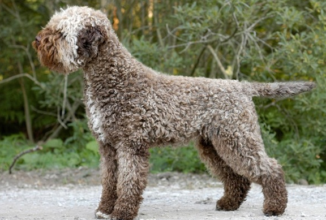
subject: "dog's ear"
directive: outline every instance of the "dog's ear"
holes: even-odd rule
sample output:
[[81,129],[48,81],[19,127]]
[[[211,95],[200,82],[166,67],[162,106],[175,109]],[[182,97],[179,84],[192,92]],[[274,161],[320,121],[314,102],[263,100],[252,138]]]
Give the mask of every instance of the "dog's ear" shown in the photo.
[[102,33],[101,28],[96,26],[95,27],[91,26],[89,26],[79,32],[77,45],[78,47],[77,52],[80,58],[82,58],[85,60],[87,60],[91,58],[96,57],[98,53],[99,47],[104,41],[104,33]]

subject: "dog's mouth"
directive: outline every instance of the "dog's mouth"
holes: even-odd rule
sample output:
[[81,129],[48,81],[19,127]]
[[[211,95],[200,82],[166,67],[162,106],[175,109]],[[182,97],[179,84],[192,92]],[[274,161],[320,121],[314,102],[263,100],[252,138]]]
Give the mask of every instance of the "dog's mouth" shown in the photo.
[[51,70],[60,73],[67,74],[78,69],[77,66],[64,56],[68,46],[63,35],[60,31],[54,31],[48,28],[45,28],[38,33],[32,43],[33,48],[34,48],[38,55],[39,60],[42,65],[47,67]]
[[[32,43],[33,48],[37,51],[44,50],[47,52],[51,49],[50,48],[54,46],[55,45],[53,45],[55,41],[53,41],[57,39],[61,36],[60,33],[58,33],[54,32],[47,28],[46,28],[37,33],[37,34],[33,42]],[[44,48],[45,47],[47,48]]]
[[63,67],[63,64],[59,62],[56,58],[57,54],[57,50],[55,46],[51,43],[51,39],[43,34],[39,33],[35,38],[33,42],[32,43],[33,48],[35,49],[38,55],[38,57],[42,65],[47,67],[51,70],[64,73],[65,71]]

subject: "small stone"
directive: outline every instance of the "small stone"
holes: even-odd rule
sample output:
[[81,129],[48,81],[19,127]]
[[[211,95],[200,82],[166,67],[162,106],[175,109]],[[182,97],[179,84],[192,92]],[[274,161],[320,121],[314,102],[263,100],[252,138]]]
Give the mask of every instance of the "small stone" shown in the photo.
[[308,181],[305,179],[299,179],[298,182],[299,185],[305,185],[305,186],[309,185]]

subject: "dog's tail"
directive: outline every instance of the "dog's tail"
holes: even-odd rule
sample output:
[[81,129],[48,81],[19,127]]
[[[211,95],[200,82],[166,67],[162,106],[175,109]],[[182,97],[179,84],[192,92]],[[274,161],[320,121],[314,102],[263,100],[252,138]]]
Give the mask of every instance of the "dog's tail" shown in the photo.
[[256,96],[273,98],[280,97],[287,97],[295,95],[300,93],[307,92],[311,90],[317,86],[314,82],[277,82],[275,83],[250,83],[251,87],[249,92],[251,96]]

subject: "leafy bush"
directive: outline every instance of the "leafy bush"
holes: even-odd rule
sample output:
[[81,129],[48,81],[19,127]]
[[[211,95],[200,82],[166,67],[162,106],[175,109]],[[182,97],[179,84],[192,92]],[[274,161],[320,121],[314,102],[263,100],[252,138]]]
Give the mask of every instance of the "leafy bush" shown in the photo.
[[[297,1],[283,0],[279,1],[263,0],[235,0],[231,1],[219,0],[192,1],[188,0],[162,1],[111,1],[101,4],[102,9],[107,12],[119,37],[137,59],[157,70],[171,74],[270,82],[274,81],[305,80],[314,81],[319,85],[313,92],[282,100],[254,98],[267,151],[283,165],[288,181],[293,182],[303,178],[312,183],[326,182],[326,143],[325,139],[326,123],[326,86],[326,52],[325,35],[326,15],[326,2],[321,0]],[[30,43],[39,29],[44,26],[53,11],[67,4],[85,4],[95,7],[100,7],[98,1],[66,0],[52,4],[39,0],[33,1],[0,1],[0,20],[4,27],[0,31],[0,63],[0,121],[0,148],[1,170],[6,168],[14,155],[22,150],[33,146],[33,140],[45,140],[50,139],[43,150],[23,157],[17,166],[24,169],[88,165],[97,167],[98,161],[97,145],[87,129],[81,100],[83,74],[70,74],[67,79],[38,66],[35,53],[31,48]],[[200,172],[205,169],[199,160],[195,149],[190,145],[182,149],[160,148],[151,150],[151,164],[154,172],[170,170],[190,172]],[[27,139],[22,135],[12,135],[18,133],[24,133]],[[25,78],[15,78],[19,74]]]
[[312,140],[308,139],[305,140],[301,139],[300,142],[292,139],[285,139],[281,141],[277,141],[275,132],[272,131],[270,127],[265,124],[262,124],[262,134],[267,153],[270,157],[277,158],[278,161],[282,166],[285,172],[285,177],[288,182],[296,182],[300,179],[304,179],[311,183],[319,184],[325,181],[326,177],[326,171],[323,170],[323,160],[321,160],[321,155],[324,149],[315,144]]
[[[31,148],[33,144],[28,142],[23,134],[16,134],[14,135],[8,136],[4,138],[0,141],[0,169],[3,170],[8,170],[11,163],[12,163],[14,156],[26,149]],[[22,161],[18,161],[18,165],[20,162]]]
[[[85,121],[76,121],[70,124],[73,130],[72,136],[64,141],[57,138],[48,140],[46,143],[42,144],[43,149],[32,153],[26,154],[18,160],[15,168],[27,170],[36,169],[58,169],[68,167],[72,168],[81,166],[92,167],[97,167],[99,163],[98,145],[87,128]],[[3,138],[0,142],[0,162],[1,160],[0,169],[7,171],[15,155],[27,149],[34,147],[34,144],[25,139],[24,135],[13,135]]]
[[204,165],[200,160],[197,151],[191,143],[189,146],[179,148],[171,147],[154,148],[150,149],[151,156],[150,159],[151,168],[151,172],[155,173],[162,172],[173,171],[189,173],[189,172],[194,173],[200,173],[205,171],[206,169]]

